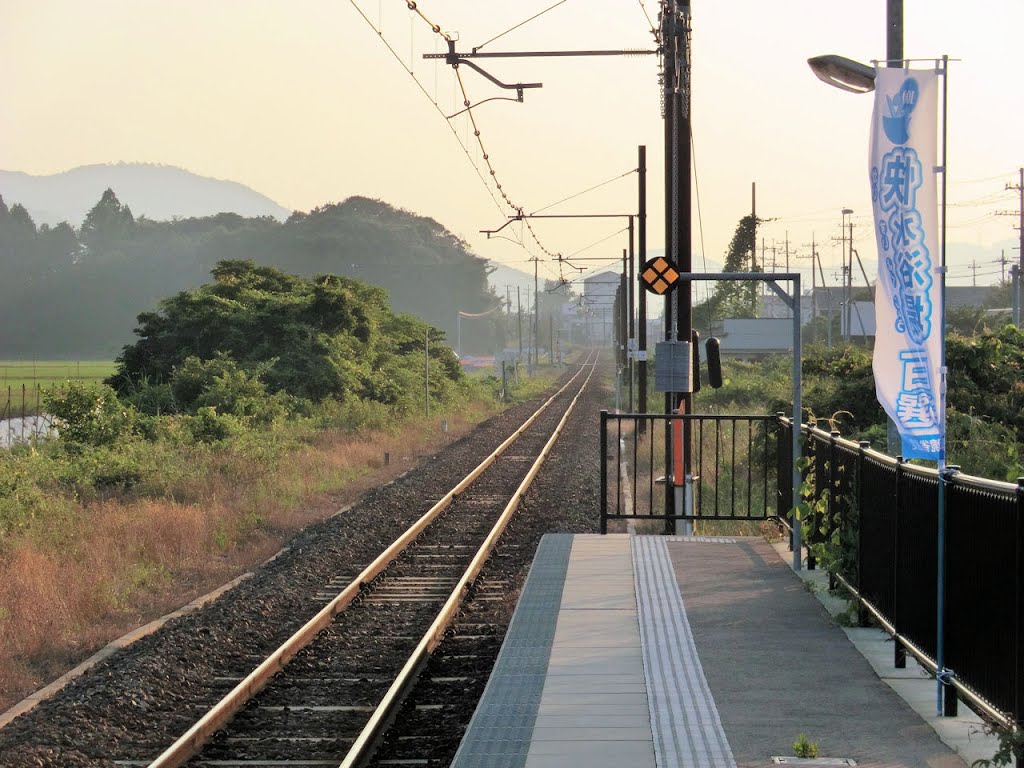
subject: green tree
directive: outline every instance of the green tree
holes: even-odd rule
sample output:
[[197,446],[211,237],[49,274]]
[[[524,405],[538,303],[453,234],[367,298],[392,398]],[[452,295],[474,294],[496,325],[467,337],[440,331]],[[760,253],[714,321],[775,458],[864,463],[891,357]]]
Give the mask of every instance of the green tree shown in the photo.
[[80,239],[92,255],[103,256],[131,234],[135,223],[133,215],[127,206],[121,204],[113,190],[108,188],[103,193],[97,204],[87,214],[80,229]]
[[[308,280],[247,261],[220,262],[213,271],[214,282],[163,300],[158,311],[141,314],[136,332],[141,338],[133,345],[125,347],[119,359],[119,371],[110,381],[119,391],[137,392],[140,380],[156,385],[176,379],[175,396],[187,403],[198,403],[219,376],[216,392],[232,391],[250,399],[256,386],[315,401],[327,398],[365,397],[392,404],[414,394],[411,382],[422,381],[422,348],[429,326],[410,317],[392,314],[384,291],[341,276],[320,275]],[[460,379],[462,371],[450,350],[435,343],[430,355],[440,362],[438,388]],[[201,361],[222,360],[218,368],[202,367]],[[440,341],[440,334],[434,331],[434,342]]]
[[[725,281],[716,284],[714,292],[707,301],[694,307],[694,318],[696,322],[708,325],[715,320],[726,318],[755,318],[757,314],[757,298],[760,293],[760,283],[753,281]],[[762,270],[756,259],[756,253],[751,250],[756,224],[762,221],[748,214],[739,220],[725,255],[724,272],[758,272]]]

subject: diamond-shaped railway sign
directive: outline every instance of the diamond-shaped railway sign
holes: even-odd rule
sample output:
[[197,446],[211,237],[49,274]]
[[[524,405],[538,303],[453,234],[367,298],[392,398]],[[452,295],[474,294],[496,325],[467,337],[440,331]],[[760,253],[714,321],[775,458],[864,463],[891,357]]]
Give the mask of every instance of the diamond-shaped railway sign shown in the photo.
[[658,295],[663,295],[675,289],[679,282],[679,273],[673,262],[663,257],[655,257],[644,264],[639,277],[647,290]]

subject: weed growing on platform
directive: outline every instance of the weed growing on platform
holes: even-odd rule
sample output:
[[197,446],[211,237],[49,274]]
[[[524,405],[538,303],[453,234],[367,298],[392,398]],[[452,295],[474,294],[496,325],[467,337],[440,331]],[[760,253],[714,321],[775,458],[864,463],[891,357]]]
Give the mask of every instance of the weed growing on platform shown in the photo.
[[817,758],[819,755],[819,747],[817,742],[810,741],[806,734],[801,733],[793,743],[792,746],[795,756],[801,758]]

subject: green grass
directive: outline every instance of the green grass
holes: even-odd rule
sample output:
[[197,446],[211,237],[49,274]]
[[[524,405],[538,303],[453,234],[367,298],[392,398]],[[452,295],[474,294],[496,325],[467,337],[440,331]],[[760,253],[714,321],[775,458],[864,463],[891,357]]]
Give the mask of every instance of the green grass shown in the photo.
[[41,398],[40,391],[47,386],[68,380],[85,381],[100,381],[112,375],[117,368],[113,361],[66,361],[54,360],[32,361],[10,361],[0,360],[0,418],[33,414],[38,411]]

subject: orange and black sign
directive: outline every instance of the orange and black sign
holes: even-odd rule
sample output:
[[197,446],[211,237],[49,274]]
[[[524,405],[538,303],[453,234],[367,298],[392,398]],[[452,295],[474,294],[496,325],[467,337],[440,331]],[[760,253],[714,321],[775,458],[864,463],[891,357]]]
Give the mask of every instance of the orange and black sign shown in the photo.
[[646,261],[640,274],[640,279],[647,290],[658,295],[662,295],[675,289],[679,282],[679,273],[674,264],[664,257],[657,257]]

